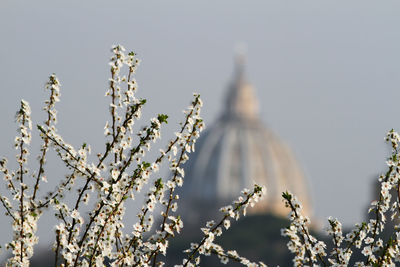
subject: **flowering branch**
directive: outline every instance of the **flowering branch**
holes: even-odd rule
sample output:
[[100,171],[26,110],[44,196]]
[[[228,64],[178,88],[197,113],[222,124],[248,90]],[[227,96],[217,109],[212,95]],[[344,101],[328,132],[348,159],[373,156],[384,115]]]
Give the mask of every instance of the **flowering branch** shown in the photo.
[[[387,160],[388,170],[385,175],[379,177],[380,186],[379,199],[372,202],[369,212],[375,212],[375,217],[367,222],[356,224],[355,228],[344,237],[342,232],[342,228],[339,221],[331,217],[327,218],[329,223],[328,234],[332,237],[334,246],[333,251],[329,254],[335,258],[327,257],[325,250],[325,244],[309,235],[306,225],[309,219],[304,219],[301,215],[301,206],[293,195],[287,192],[282,195],[286,203],[291,210],[289,217],[291,221],[291,225],[286,229],[282,229],[282,234],[290,238],[288,245],[289,250],[295,254],[294,263],[297,265],[308,264],[313,265],[317,259],[325,265],[325,257],[330,264],[335,265],[347,266],[355,249],[359,250],[365,258],[365,261],[356,262],[356,266],[391,266],[395,262],[400,260],[400,236],[399,225],[395,226],[389,239],[385,241],[381,239],[381,235],[386,225],[386,215],[389,210],[391,213],[391,220],[399,220],[400,196],[399,188],[400,180],[400,153],[399,149],[400,135],[392,129],[384,139],[392,144],[392,156]],[[395,199],[392,204],[392,192],[395,191]]]
[[[222,219],[216,225],[214,221],[207,222],[206,227],[201,229],[203,231],[204,235],[203,239],[201,240],[199,244],[192,244],[191,248],[185,251],[188,255],[186,259],[183,262],[183,267],[189,266],[193,266],[191,261],[195,260],[196,265],[200,262],[200,258],[194,258],[197,253],[206,255],[206,253],[212,251],[211,247],[213,243],[215,236],[220,236],[222,233],[222,226],[224,226],[227,230],[230,226],[230,218],[234,218],[238,221],[241,211],[245,216],[248,205],[253,206],[262,197],[266,189],[256,184],[251,192],[247,189],[244,189],[241,196],[236,200],[233,203],[234,206],[230,205],[221,208],[220,210],[224,215]],[[247,265],[247,261],[240,262]]]

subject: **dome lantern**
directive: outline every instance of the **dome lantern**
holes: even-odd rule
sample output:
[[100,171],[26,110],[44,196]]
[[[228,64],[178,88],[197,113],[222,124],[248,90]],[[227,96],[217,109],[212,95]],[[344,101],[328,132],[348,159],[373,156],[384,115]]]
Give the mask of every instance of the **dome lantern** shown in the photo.
[[243,53],[237,53],[235,60],[235,64],[234,77],[229,87],[228,94],[226,98],[226,104],[225,108],[224,115],[228,117],[232,117],[237,119],[254,120],[258,118],[259,108],[259,104],[255,96],[254,90],[250,83],[249,84],[245,76],[245,63],[246,59]]

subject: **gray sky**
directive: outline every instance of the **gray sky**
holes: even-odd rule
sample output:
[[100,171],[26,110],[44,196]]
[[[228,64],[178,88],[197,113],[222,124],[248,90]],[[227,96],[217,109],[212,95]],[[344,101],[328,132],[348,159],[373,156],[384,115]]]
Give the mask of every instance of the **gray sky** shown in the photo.
[[[107,114],[106,100],[104,96],[108,77],[109,47],[117,42],[136,51],[143,61],[138,71],[139,95],[149,100],[143,118],[162,112],[171,115],[170,124],[164,131],[167,138],[174,129],[182,111],[188,104],[193,91],[201,93],[204,102],[203,115],[208,126],[212,123],[220,110],[226,86],[232,75],[233,53],[236,44],[246,42],[248,53],[247,73],[259,96],[262,120],[290,145],[304,168],[311,183],[316,216],[322,220],[331,215],[349,225],[361,220],[370,199],[372,181],[385,169],[384,163],[389,151],[383,139],[390,128],[400,129],[398,100],[400,96],[400,28],[399,1],[264,1],[148,1],[42,1],[38,2],[2,0],[0,6],[0,75],[1,82],[0,113],[1,133],[0,154],[12,159],[14,152],[12,148],[16,126],[13,122],[19,100],[23,98],[31,103],[34,119],[39,122],[44,118],[40,110],[45,96],[43,85],[50,74],[55,72],[63,84],[59,106],[59,132],[75,146],[87,141],[95,146],[102,144],[102,133]],[[0,243],[7,241],[11,228],[1,227]],[[48,225],[44,222],[40,231],[48,231]],[[0,218],[1,225],[7,221]]]

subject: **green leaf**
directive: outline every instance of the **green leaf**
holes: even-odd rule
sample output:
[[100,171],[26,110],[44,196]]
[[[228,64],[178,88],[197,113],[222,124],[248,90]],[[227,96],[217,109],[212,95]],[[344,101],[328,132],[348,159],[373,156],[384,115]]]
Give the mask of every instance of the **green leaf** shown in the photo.
[[163,114],[159,114],[158,117],[158,121],[159,119],[160,123],[169,123],[167,122],[168,116],[169,115]]

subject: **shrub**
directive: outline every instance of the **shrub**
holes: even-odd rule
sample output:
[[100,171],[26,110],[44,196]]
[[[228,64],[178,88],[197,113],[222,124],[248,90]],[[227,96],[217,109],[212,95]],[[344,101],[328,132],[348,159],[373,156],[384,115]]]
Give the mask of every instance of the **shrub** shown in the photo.
[[[0,194],[0,201],[11,219],[14,237],[5,247],[12,250],[12,257],[8,259],[7,266],[28,266],[38,240],[36,233],[38,221],[46,208],[52,207],[59,222],[54,228],[54,266],[103,266],[107,264],[114,266],[163,266],[163,262],[157,259],[158,255],[166,255],[168,246],[184,225],[182,219],[177,213],[178,196],[174,190],[183,184],[184,172],[182,166],[188,159],[188,155],[195,150],[196,140],[204,126],[200,113],[202,102],[199,95],[195,94],[190,106],[184,112],[184,118],[175,137],[167,143],[165,150],[160,150],[157,158],[150,162],[144,160],[146,150],[150,150],[151,144],[161,138],[160,128],[168,119],[168,115],[160,114],[150,120],[149,124],[134,133],[135,122],[140,118],[146,100],[136,98],[137,85],[134,75],[139,62],[134,52],[125,53],[125,49],[120,44],[112,47],[110,66],[111,77],[106,95],[110,100],[110,122],[105,122],[105,146],[93,162],[88,157],[92,149],[85,142],[78,149],[69,144],[57,133],[55,104],[59,101],[60,83],[55,75],[51,75],[45,87],[50,94],[43,107],[48,119],[42,124],[37,126],[42,143],[39,153],[37,172],[31,172],[27,167],[32,125],[29,103],[22,100],[16,115],[18,131],[15,141],[17,168],[12,172],[7,166],[7,159],[0,160],[0,168],[12,199]],[[328,218],[329,225],[327,232],[332,239],[332,250],[327,253],[326,244],[312,236],[308,229],[309,219],[301,215],[301,205],[291,192],[284,192],[282,196],[289,211],[290,226],[282,230],[282,235],[289,237],[288,248],[294,255],[294,266],[347,266],[355,251],[361,252],[364,260],[356,262],[355,266],[395,266],[393,262],[400,261],[400,227],[399,223],[400,201],[400,135],[391,129],[385,139],[392,144],[392,154],[387,162],[389,168],[386,174],[379,177],[381,188],[378,200],[373,202],[369,211],[374,215],[369,221],[358,224],[347,234],[343,233],[341,223],[332,217]],[[232,218],[237,219],[264,194],[265,188],[255,184],[253,190],[243,189],[241,196],[230,205],[221,208],[222,218],[216,222],[210,220],[203,229],[203,238],[186,250],[187,255],[180,266],[199,266],[201,255],[217,255],[223,264],[232,259],[248,266],[266,266],[262,262],[254,263],[241,256],[235,251],[226,251],[213,241],[230,227]],[[54,190],[44,195],[40,194],[39,188],[46,179],[46,158],[51,147],[70,171]],[[125,205],[128,199],[134,200],[137,194],[144,195],[144,204],[137,212],[137,222],[130,228],[124,227]],[[164,179],[151,177],[165,161],[169,165],[172,175]],[[78,188],[73,205],[69,205],[63,200],[67,192],[73,200],[71,189],[77,187],[76,179],[81,179],[82,186]],[[389,238],[383,239],[382,231],[389,225]],[[387,223],[386,217],[388,213],[393,223]],[[91,210],[84,217],[85,207]],[[144,190],[144,185],[151,184],[148,190]],[[155,220],[161,224],[154,226]]]
[[[89,144],[84,143],[77,149],[63,140],[55,126],[57,121],[55,105],[59,100],[60,92],[60,83],[54,74],[50,76],[45,88],[49,93],[49,99],[45,101],[44,111],[48,114],[45,123],[37,126],[42,142],[38,159],[38,170],[32,173],[27,167],[32,125],[29,103],[23,100],[15,118],[18,124],[18,134],[14,141],[17,152],[17,170],[11,171],[7,166],[7,159],[0,160],[0,170],[3,174],[9,192],[13,198],[1,195],[0,200],[6,211],[6,215],[11,217],[14,236],[12,241],[5,246],[12,250],[13,256],[7,260],[7,266],[28,266],[38,240],[36,233],[38,221],[46,208],[53,207],[59,222],[55,227],[54,265],[73,266],[102,266],[107,263],[113,266],[160,266],[164,263],[156,259],[159,254],[166,254],[168,245],[175,235],[179,234],[183,224],[181,217],[176,214],[178,197],[174,188],[182,186],[184,174],[182,166],[188,159],[188,154],[194,151],[196,140],[204,126],[200,113],[202,102],[199,95],[195,94],[190,106],[184,111],[185,117],[174,139],[169,141],[165,150],[161,150],[157,158],[151,162],[144,161],[144,157],[151,144],[159,139],[161,126],[167,122],[168,116],[162,113],[151,119],[150,123],[134,134],[134,124],[139,119],[146,100],[136,98],[137,83],[134,78],[135,71],[140,62],[133,51],[125,54],[125,50],[121,45],[112,46],[112,56],[110,62],[111,75],[106,95],[110,100],[110,122],[106,122],[104,134],[106,139],[104,150],[96,155],[97,159],[93,163],[88,157],[92,150]],[[198,244],[192,243],[191,248],[187,250],[187,258],[182,261],[182,266],[192,266],[200,261],[199,254],[217,254],[224,263],[230,258],[248,264],[252,263],[232,251],[224,252],[221,247],[213,243],[214,237],[222,234],[223,228],[229,228],[231,218],[239,218],[241,212],[245,213],[247,207],[257,201],[262,194],[263,188],[255,184],[253,191],[244,190],[241,196],[229,206],[222,208],[222,219],[218,223],[210,222],[203,228],[204,236]],[[51,147],[70,171],[54,190],[43,196],[39,196],[39,189],[42,181],[46,180],[45,172],[47,152]],[[141,193],[145,198],[144,205],[137,212],[138,221],[130,229],[124,228],[125,204],[128,199],[134,200],[136,195]],[[173,175],[166,179],[155,179],[151,177],[166,160]],[[66,204],[63,197],[68,193],[76,199],[73,205]],[[77,189],[78,193],[75,197],[70,191],[77,186],[76,179],[81,179],[83,186]],[[81,215],[90,203],[95,203],[87,216]],[[144,186],[149,183],[153,184],[147,191],[141,192]],[[155,219],[153,213],[158,213],[156,206],[162,211]],[[161,221],[159,226],[153,226],[155,221]]]
[[[379,199],[372,202],[368,212],[371,213],[371,219],[367,222],[356,224],[354,229],[347,234],[343,234],[341,223],[337,219],[330,217],[328,219],[329,225],[326,233],[332,238],[333,249],[328,254],[325,242],[319,241],[310,234],[308,229],[309,219],[301,215],[301,205],[298,201],[295,196],[288,192],[283,193],[282,195],[286,205],[291,211],[289,215],[291,222],[290,226],[286,229],[282,229],[282,235],[289,237],[288,247],[290,251],[294,253],[295,257],[293,261],[295,266],[311,265],[338,266],[347,266],[355,252],[361,252],[362,259],[355,262],[355,266],[395,266],[395,262],[400,261],[400,226],[399,222],[400,200],[400,155],[399,147],[400,137],[398,133],[391,129],[384,139],[392,145],[392,153],[387,162],[389,168],[387,172],[379,177],[380,186]],[[386,226],[386,233],[389,237],[385,239],[383,232]],[[390,220],[385,219],[390,214]]]

